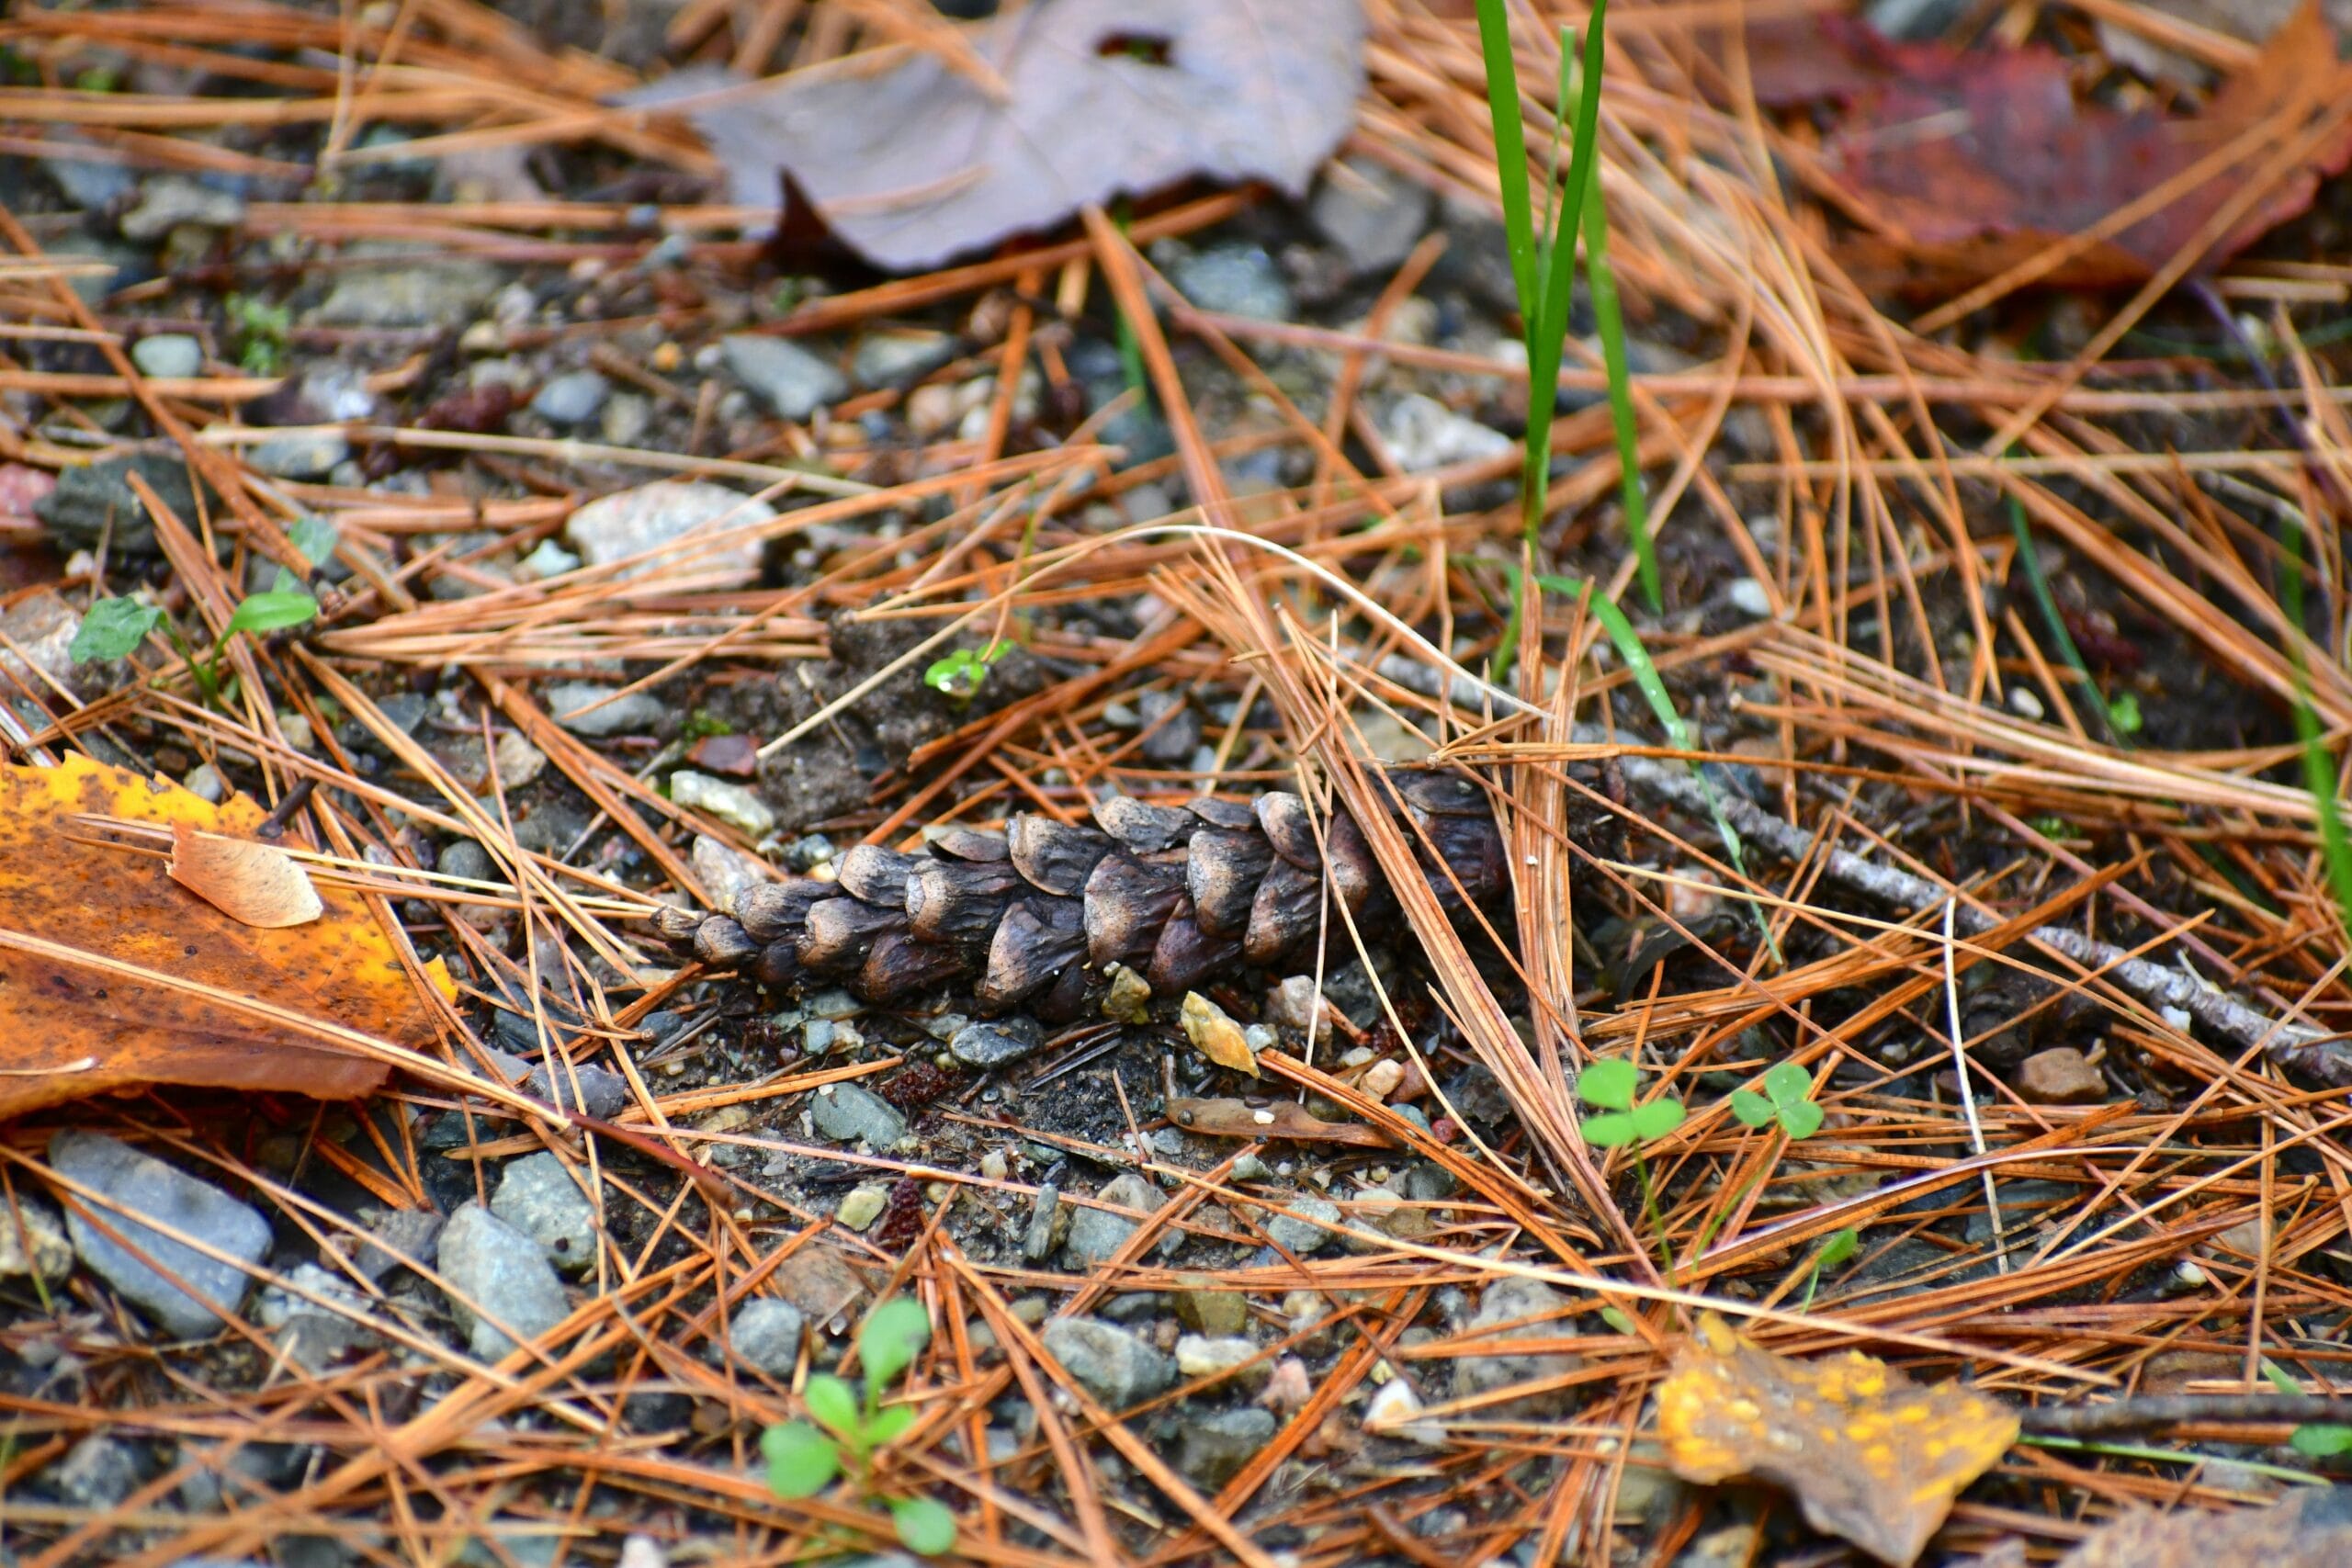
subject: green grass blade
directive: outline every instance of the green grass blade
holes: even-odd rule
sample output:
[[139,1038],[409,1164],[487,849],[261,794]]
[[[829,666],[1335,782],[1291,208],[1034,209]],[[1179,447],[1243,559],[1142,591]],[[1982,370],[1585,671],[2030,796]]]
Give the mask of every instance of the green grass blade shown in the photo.
[[[2306,785],[2313,799],[2324,863],[2347,936],[2352,938],[2352,834],[2347,834],[2338,796],[2336,768],[2324,742],[2324,729],[2311,700],[2310,676],[2299,636],[2289,638],[2296,693],[2294,715]],[[2298,634],[2303,626],[2302,562],[2300,536],[2291,528],[2285,531],[2286,557],[2280,581],[2282,608]]]
[[1621,464],[1621,491],[1628,536],[1634,551],[1644,596],[1654,614],[1662,609],[1661,589],[1654,545],[1650,536],[1645,491],[1639,461],[1639,434],[1630,388],[1630,374],[1623,316],[1607,248],[1608,224],[1596,166],[1579,203],[1585,246],[1585,265],[1601,344],[1616,446]]
[[2009,523],[2018,546],[2018,557],[2043,625],[2064,662],[2075,674],[2088,701],[2083,705],[2093,710],[2097,728],[2108,741],[2128,750],[2130,742],[2116,730],[2103,695],[2065,625],[2044,572],[2022,503],[2013,495],[2007,498]]
[[1495,144],[1500,197],[1508,250],[1525,331],[1532,333],[1542,313],[1536,238],[1533,226],[1528,164],[1515,62],[1510,38],[1507,0],[1476,0],[1476,10]]
[[[1551,245],[1546,276],[1540,279],[1542,308],[1539,321],[1531,326],[1529,337],[1529,408],[1526,469],[1523,483],[1523,517],[1527,537],[1532,538],[1543,516],[1548,483],[1551,431],[1564,342],[1571,320],[1577,245],[1564,225]],[[1597,149],[1597,129],[1605,42],[1605,0],[1596,0],[1584,44],[1582,86],[1577,108],[1566,191],[1577,194],[1588,189]],[[1575,203],[1563,200],[1563,216],[1577,209]]]

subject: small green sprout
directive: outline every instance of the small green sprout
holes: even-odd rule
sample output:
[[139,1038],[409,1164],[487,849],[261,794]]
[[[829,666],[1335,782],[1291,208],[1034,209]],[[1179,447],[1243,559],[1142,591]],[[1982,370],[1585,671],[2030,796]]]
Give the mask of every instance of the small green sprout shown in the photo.
[[[2290,1436],[2290,1446],[2306,1457],[2323,1459],[2352,1455],[2352,1425],[2335,1423],[2306,1423],[2295,1427]],[[2290,1375],[2266,1358],[2261,1364],[2264,1375],[2277,1392],[2289,1396],[2299,1396],[2304,1392]]]
[[1578,1094],[1587,1103],[1602,1108],[1603,1113],[1581,1118],[1578,1125],[1587,1143],[1604,1148],[1651,1143],[1673,1132],[1685,1120],[1685,1107],[1677,1100],[1663,1096],[1635,1106],[1633,1100],[1639,1071],[1630,1060],[1611,1059],[1591,1063],[1579,1073],[1577,1082]]
[[924,672],[924,682],[956,703],[968,702],[978,693],[993,664],[1009,650],[1010,645],[993,638],[983,649],[957,649],[932,663]]
[[2115,730],[2120,735],[2129,736],[2138,734],[2143,726],[2143,717],[2135,694],[2125,691],[2108,702],[2109,716]]
[[340,542],[339,529],[332,520],[313,514],[306,514],[294,521],[286,529],[288,538],[307,561],[313,567],[323,565],[333,557]]
[[1808,1269],[1806,1291],[1800,1311],[1809,1309],[1823,1273],[1851,1259],[1860,1251],[1860,1229],[1849,1226],[1835,1232],[1826,1239],[1812,1259]]
[[160,608],[127,598],[104,598],[94,603],[69,647],[69,656],[76,664],[126,658],[159,626],[184,658],[207,705],[217,705],[223,691],[221,666],[230,640],[239,633],[257,635],[306,624],[317,616],[318,601],[297,586],[291,575],[281,569],[273,589],[247,596],[237,607],[208,654],[199,657]]
[[1811,1099],[1812,1080],[1806,1070],[1795,1063],[1783,1060],[1766,1072],[1763,1080],[1763,1095],[1746,1089],[1736,1090],[1730,1098],[1733,1112],[1743,1124],[1758,1128],[1776,1122],[1792,1141],[1802,1141],[1819,1130],[1826,1116],[1821,1107]]
[[288,308],[243,294],[231,294],[223,305],[239,346],[239,365],[250,374],[267,376],[280,373],[293,321]]
[[928,1316],[919,1302],[899,1296],[878,1305],[860,1329],[856,1348],[863,1373],[863,1398],[840,1378],[820,1373],[809,1378],[803,1395],[813,1421],[793,1421],[768,1427],[761,1442],[771,1489],[781,1498],[812,1497],[846,1472],[865,1494],[889,1508],[900,1543],[921,1555],[938,1555],[954,1548],[957,1525],[952,1511],[933,1499],[878,1497],[870,1492],[872,1460],[876,1450],[902,1435],[915,1421],[913,1405],[881,1405],[883,1389],[910,1366],[930,1337]]

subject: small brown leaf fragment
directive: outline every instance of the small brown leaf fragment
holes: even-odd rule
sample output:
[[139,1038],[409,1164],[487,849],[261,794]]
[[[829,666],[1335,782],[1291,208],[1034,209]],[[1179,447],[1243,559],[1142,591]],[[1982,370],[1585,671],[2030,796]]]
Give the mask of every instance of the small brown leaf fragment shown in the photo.
[[1316,1117],[1294,1101],[1275,1101],[1264,1106],[1253,1106],[1241,1100],[1177,1098],[1167,1100],[1164,1113],[1172,1123],[1201,1135],[1348,1145],[1365,1147],[1391,1147],[1394,1141],[1377,1128],[1358,1123],[1327,1122]]
[[324,911],[320,897],[302,866],[282,849],[269,844],[202,833],[183,821],[173,823],[174,851],[168,868],[172,879],[241,923],[261,929],[284,929],[317,920]]
[[1851,1350],[1804,1363],[1782,1358],[1739,1336],[1718,1316],[1705,1314],[1695,1336],[1678,1350],[1671,1374],[1659,1389],[1659,1427],[1668,1464],[1679,1477],[1703,1484],[1744,1475],[1776,1483],[1794,1494],[1809,1523],[1901,1568],[1914,1562],[1962,1490],[2001,1457],[2019,1434],[2018,1417],[2000,1403],[1956,1383],[1920,1386],[1877,1359]]

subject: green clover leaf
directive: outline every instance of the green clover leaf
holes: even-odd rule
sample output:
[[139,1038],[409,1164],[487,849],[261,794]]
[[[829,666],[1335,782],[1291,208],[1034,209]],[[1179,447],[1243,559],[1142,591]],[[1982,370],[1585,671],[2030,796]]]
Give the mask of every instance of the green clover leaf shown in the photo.
[[956,1522],[952,1511],[933,1499],[919,1497],[891,1501],[889,1505],[899,1540],[910,1551],[925,1557],[942,1554],[953,1549],[956,1536]]
[[1646,1102],[1633,1109],[1627,1115],[1636,1138],[1643,1143],[1652,1142],[1671,1133],[1682,1123],[1686,1116],[1685,1107],[1678,1100],[1668,1098],[1660,1098]]
[[840,1461],[836,1447],[829,1438],[807,1423],[797,1421],[769,1427],[762,1438],[762,1450],[768,1465],[768,1484],[780,1498],[810,1497],[827,1486],[838,1472]]
[[1733,1113],[1738,1121],[1748,1127],[1761,1127],[1774,1120],[1775,1109],[1771,1102],[1760,1095],[1745,1089],[1734,1091],[1730,1098]]
[[94,604],[85,616],[69,647],[69,656],[76,664],[128,658],[164,618],[162,610],[128,598],[107,598]]
[[1825,1113],[1821,1106],[1808,1100],[1777,1108],[1775,1115],[1784,1134],[1792,1141],[1803,1141],[1819,1130],[1825,1119]]
[[1610,1110],[1623,1111],[1631,1107],[1639,1072],[1632,1062],[1623,1059],[1610,1059],[1591,1063],[1580,1072],[1577,1080],[1577,1093],[1586,1102]]
[[1635,1141],[1637,1134],[1633,1117],[1628,1113],[1610,1112],[1585,1119],[1579,1124],[1583,1137],[1589,1145],[1605,1148],[1619,1147]]
[[1811,1076],[1804,1067],[1793,1062],[1782,1061],[1767,1071],[1763,1080],[1765,1093],[1774,1105],[1783,1107],[1804,1102],[1810,1099],[1812,1089]]

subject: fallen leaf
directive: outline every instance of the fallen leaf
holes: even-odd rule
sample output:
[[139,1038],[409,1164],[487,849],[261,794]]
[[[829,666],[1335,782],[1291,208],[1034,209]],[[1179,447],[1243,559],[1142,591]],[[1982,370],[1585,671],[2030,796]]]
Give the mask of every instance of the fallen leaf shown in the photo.
[[[2166,1515],[2133,1508],[2103,1526],[2060,1560],[2057,1568],[2211,1568],[2219,1564],[2261,1564],[2263,1568],[2336,1568],[2352,1560],[2352,1487],[2301,1488],[2272,1506],[2221,1513],[2191,1509]],[[1987,1567],[2006,1561],[1998,1551],[1979,1561]],[[2026,1559],[2020,1547],[2009,1559],[2023,1568]]]
[[[75,818],[109,818],[241,840],[256,833],[266,813],[242,795],[215,807],[188,791],[70,754],[55,768],[0,767],[0,931],[156,976],[154,979],[0,945],[0,1118],[116,1089],[163,1083],[302,1093],[327,1100],[368,1093],[385,1077],[381,1064],[324,1044],[303,1031],[222,1005],[161,977],[262,1000],[416,1050],[434,1043],[433,1018],[363,897],[344,889],[315,890],[322,913],[310,923],[275,930],[241,923],[174,881],[161,859],[95,839]],[[455,991],[437,959],[426,971],[447,997]]]
[[900,46],[791,73],[763,86],[675,102],[727,169],[733,200],[749,206],[773,203],[787,174],[841,240],[880,266],[918,271],[1009,236],[1047,228],[1120,193],[1141,195],[1197,176],[1226,182],[1261,180],[1298,195],[1352,125],[1363,73],[1363,15],[1358,0],[1035,0],[963,32],[971,48],[963,71],[940,51]]
[[1922,1387],[1877,1359],[1851,1351],[1804,1363],[1782,1358],[1737,1335],[1720,1317],[1705,1314],[1695,1336],[1678,1350],[1670,1375],[1658,1390],[1660,1433],[1669,1468],[1685,1480],[1706,1484],[1747,1475],[1778,1483],[1794,1494],[1808,1522],[1902,1568],[1915,1561],[1960,1492],[2003,1455],[2019,1434],[2018,1416],[2000,1403],[1953,1383]]
[[185,821],[173,822],[174,852],[167,867],[172,879],[243,925],[266,929],[284,929],[320,919],[325,908],[303,867],[281,848],[248,840],[226,838],[198,831]]
[[1216,1004],[1194,992],[1187,992],[1180,1008],[1180,1022],[1191,1043],[1217,1065],[1256,1077],[1260,1076],[1255,1056],[1240,1026]]
[[2302,155],[2199,259],[2212,267],[2310,207],[2321,179],[2352,163],[2352,73],[2337,62],[2335,36],[2314,5],[2306,5],[2193,118],[2116,109],[2077,98],[2076,62],[2041,47],[1957,51],[1941,43],[1892,43],[1852,18],[1821,17],[1808,35],[1781,30],[1755,50],[1753,77],[1759,100],[1778,104],[1842,98],[1848,105],[1811,171],[1869,231],[1844,243],[1844,259],[1871,286],[1943,286],[1991,276],[2102,220],[2249,132],[2263,132],[2258,149],[2046,275],[2053,286],[2106,286],[2148,278],[2189,244],[2279,149],[2316,137]]

